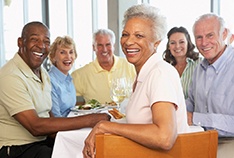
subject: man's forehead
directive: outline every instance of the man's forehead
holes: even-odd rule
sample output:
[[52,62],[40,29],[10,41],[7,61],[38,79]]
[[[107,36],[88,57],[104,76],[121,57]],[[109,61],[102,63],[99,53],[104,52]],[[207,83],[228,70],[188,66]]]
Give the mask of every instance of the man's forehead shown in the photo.
[[219,26],[218,24],[210,23],[200,23],[196,25],[195,28],[195,34],[210,34],[208,33],[219,31]]
[[27,29],[25,31],[25,35],[28,36],[39,36],[44,34],[44,37],[45,35],[48,39],[50,37],[50,33],[48,29],[46,27],[40,26],[32,26],[34,25],[31,26]]

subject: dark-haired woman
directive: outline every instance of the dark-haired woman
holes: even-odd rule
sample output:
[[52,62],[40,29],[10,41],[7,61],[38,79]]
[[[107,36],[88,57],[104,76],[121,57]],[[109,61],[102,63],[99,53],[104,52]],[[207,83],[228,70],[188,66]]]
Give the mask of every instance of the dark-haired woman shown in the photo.
[[173,27],[167,34],[167,36],[168,40],[166,49],[164,52],[164,60],[171,64],[175,67],[178,72],[180,76],[184,94],[185,98],[185,100],[188,96],[188,88],[192,78],[193,72],[198,63],[203,59],[199,57],[199,53],[194,51],[195,47],[195,46],[192,42],[189,34],[186,28],[182,27]]

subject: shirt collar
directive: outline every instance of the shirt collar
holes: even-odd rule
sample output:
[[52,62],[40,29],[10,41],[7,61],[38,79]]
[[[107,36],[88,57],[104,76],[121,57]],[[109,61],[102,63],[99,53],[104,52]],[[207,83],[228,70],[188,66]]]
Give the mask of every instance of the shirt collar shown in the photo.
[[[13,59],[14,62],[22,73],[23,74],[28,78],[32,78],[37,81],[41,82],[41,81],[34,73],[31,69],[20,56],[18,53],[16,53]],[[43,69],[41,66],[41,71],[43,71]],[[42,72],[41,73],[42,75]]]
[[50,72],[51,71],[53,73],[57,80],[61,81],[62,82],[66,80],[72,80],[72,78],[70,74],[66,75],[59,70],[58,68],[53,65],[52,64]]
[[[100,65],[97,59],[97,57],[94,61],[94,65],[96,72],[97,73],[103,72],[108,70],[104,70]],[[114,57],[114,64],[111,69],[110,72],[115,71],[117,69],[117,65],[119,58],[117,56],[113,55]]]
[[223,53],[213,64],[209,65],[209,62],[204,58],[202,62],[201,61],[201,65],[205,70],[209,67],[207,66],[212,66],[215,70],[217,73],[218,73],[221,68],[222,70],[222,67],[226,65],[226,61],[230,58],[231,54],[231,50],[232,48],[231,46],[227,46]]
[[188,57],[186,59],[187,64],[188,62],[189,64],[194,62],[194,60]]
[[142,82],[147,76],[147,75],[151,70],[159,61],[163,61],[162,56],[161,57],[159,53],[154,53],[154,55],[153,53],[151,57],[150,55],[150,57],[145,63],[142,67],[139,73],[137,80],[138,81]]

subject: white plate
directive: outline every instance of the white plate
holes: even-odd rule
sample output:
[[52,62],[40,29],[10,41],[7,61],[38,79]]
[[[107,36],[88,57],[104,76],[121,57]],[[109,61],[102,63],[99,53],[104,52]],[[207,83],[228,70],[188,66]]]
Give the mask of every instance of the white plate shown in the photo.
[[117,105],[113,105],[106,103],[104,104],[102,104],[102,106],[107,108],[108,109],[113,108],[117,108]]
[[126,121],[126,117],[124,117],[120,119],[115,119],[112,115],[111,122],[124,123],[128,122]]
[[113,106],[108,105],[104,105],[104,107],[109,108],[107,109],[117,108],[117,105]]
[[101,107],[101,108],[90,109],[88,110],[82,109],[78,109],[78,107],[74,106],[76,107],[73,107],[69,110],[76,112],[86,114],[93,113],[97,113],[103,110],[105,109]]

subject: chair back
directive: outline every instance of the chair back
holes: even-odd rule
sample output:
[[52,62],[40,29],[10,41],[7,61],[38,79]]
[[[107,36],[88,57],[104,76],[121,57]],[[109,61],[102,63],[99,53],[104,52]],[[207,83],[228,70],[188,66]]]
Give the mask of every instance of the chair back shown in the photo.
[[155,150],[147,148],[135,142],[123,137],[114,135],[106,135],[108,134],[100,135],[96,135],[96,158],[216,158],[217,156],[218,136],[218,132],[214,130],[209,130],[211,131],[195,132],[193,133],[179,134],[174,145],[171,150]]

